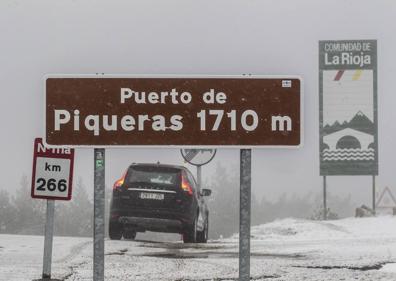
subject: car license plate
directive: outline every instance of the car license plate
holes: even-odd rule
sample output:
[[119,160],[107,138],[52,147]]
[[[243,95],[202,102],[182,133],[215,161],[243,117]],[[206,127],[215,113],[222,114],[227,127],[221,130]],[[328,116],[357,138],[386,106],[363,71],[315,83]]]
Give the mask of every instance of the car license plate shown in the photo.
[[158,193],[151,193],[141,192],[140,194],[140,198],[143,199],[160,200],[164,200],[164,194]]

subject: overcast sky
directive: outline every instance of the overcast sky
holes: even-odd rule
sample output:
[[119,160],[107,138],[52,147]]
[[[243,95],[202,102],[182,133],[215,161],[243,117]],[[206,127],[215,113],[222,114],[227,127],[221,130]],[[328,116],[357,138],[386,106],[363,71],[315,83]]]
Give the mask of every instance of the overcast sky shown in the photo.
[[[0,119],[1,135],[0,188],[14,190],[23,174],[31,177],[33,138],[43,135],[44,97],[42,76],[49,73],[86,74],[102,73],[113,74],[265,74],[286,74],[301,75],[304,80],[304,147],[298,150],[264,149],[253,149],[253,189],[255,193],[273,199],[284,192],[300,194],[322,191],[322,179],[319,175],[318,40],[357,39],[378,39],[379,144],[380,174],[377,181],[379,187],[390,186],[396,191],[395,160],[395,143],[396,97],[395,93],[396,61],[396,1],[344,0],[319,1],[315,0],[271,0],[224,0],[110,1],[86,0],[64,1],[19,1],[1,0],[0,5]],[[107,149],[106,182],[109,188],[130,162],[151,162],[182,163],[179,151],[174,149]],[[371,177],[332,177],[328,179],[329,190],[337,194],[352,194],[358,204],[370,202]],[[75,178],[81,176],[92,191],[93,175],[93,149],[77,149]],[[219,161],[229,165],[238,165],[239,150],[221,149],[212,163],[203,168],[204,180]]]

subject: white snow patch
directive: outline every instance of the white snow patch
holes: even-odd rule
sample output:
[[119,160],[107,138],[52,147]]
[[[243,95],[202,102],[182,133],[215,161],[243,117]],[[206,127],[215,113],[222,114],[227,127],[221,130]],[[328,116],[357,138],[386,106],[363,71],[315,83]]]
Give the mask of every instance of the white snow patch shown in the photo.
[[[387,216],[381,217],[359,218],[350,218],[328,221],[317,221],[301,219],[296,219],[292,218],[277,220],[273,222],[252,227],[251,232],[251,236],[252,240],[279,241],[310,241],[338,239],[369,238],[388,238],[395,237],[396,233],[396,217]],[[231,240],[238,239],[238,234],[231,236]]]
[[390,264],[385,264],[380,270],[380,271],[385,272],[392,273],[396,273],[396,263],[388,263]]
[[[334,221],[313,221],[293,218],[279,220],[252,228],[251,259],[251,276],[259,280],[311,281],[324,280],[334,281],[345,280],[371,280],[392,281],[396,280],[396,230],[395,225],[396,217],[377,217],[375,218],[351,218]],[[106,281],[133,280],[141,281],[152,280],[160,281],[191,280],[236,280],[238,273],[238,236],[234,235],[231,239],[222,239],[204,244],[184,244],[179,241],[173,241],[176,237],[171,237],[167,242],[149,241],[139,238],[135,241],[105,241],[105,269]],[[42,268],[43,236],[0,235],[0,281],[13,281],[30,280],[40,277]],[[53,277],[62,279],[68,277],[67,281],[92,281],[92,238],[54,237]],[[364,270],[377,265],[384,265],[382,269]]]
[[[14,235],[10,235],[0,234],[0,281],[8,281],[13,280],[18,281],[35,279],[40,277],[42,272],[42,265],[44,236]],[[74,259],[80,256],[81,252],[90,244],[92,243],[92,239],[88,238],[74,237],[63,237],[55,236],[53,243],[52,271],[54,278],[65,276],[70,273],[70,262]]]

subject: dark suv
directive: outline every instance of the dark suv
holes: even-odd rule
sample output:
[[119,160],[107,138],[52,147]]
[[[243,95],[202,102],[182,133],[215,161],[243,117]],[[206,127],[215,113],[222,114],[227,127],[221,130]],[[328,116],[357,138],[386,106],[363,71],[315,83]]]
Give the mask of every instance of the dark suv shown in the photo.
[[126,239],[134,239],[137,232],[153,231],[162,232],[179,233],[183,234],[183,241],[186,243],[206,243],[208,238],[208,227],[209,213],[204,197],[211,195],[211,190],[207,189],[200,189],[193,176],[189,170],[183,166],[179,166],[159,164],[132,164],[125,173],[123,177],[114,184],[110,210],[109,234],[110,238],[118,240],[123,237]]

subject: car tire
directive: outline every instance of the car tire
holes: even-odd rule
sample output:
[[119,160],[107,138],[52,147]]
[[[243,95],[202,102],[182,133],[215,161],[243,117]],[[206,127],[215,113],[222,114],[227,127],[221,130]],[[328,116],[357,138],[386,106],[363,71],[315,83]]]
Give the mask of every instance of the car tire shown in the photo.
[[183,236],[183,242],[186,243],[196,243],[197,239],[197,218],[195,218],[193,224],[188,226],[186,230],[184,231]]
[[203,231],[201,231],[197,233],[197,242],[200,243],[207,243],[208,239],[208,228],[209,230],[208,221],[209,220],[208,217],[207,217]]
[[109,227],[109,236],[111,240],[119,240],[121,239],[123,235],[122,226],[120,223],[116,222],[110,222]]
[[132,230],[127,230],[125,231],[124,231],[123,235],[124,239],[129,240],[134,240],[136,237],[136,233],[137,235],[136,231]]

